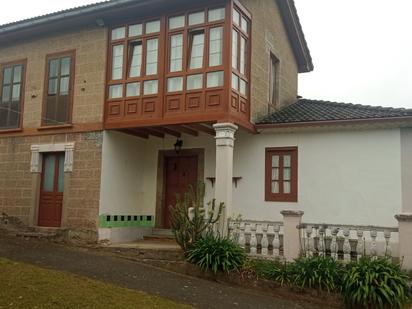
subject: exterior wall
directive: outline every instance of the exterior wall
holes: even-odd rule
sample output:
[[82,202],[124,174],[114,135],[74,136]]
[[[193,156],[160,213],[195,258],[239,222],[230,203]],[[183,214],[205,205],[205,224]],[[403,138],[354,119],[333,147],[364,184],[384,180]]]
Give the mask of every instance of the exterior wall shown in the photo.
[[65,214],[64,227],[71,229],[87,229],[96,230],[99,202],[101,159],[101,132],[91,132],[80,134],[68,134],[41,136],[0,138],[0,213],[5,213],[10,216],[18,217],[24,223],[37,225],[36,209],[39,199],[39,192],[36,188],[36,176],[30,172],[31,151],[30,146],[36,144],[49,144],[75,142],[75,146],[73,162],[73,170],[67,178],[70,182],[65,184],[64,201],[63,211]]
[[41,119],[46,62],[46,55],[53,53],[71,50],[76,50],[75,69],[75,79],[73,107],[73,123],[101,123],[103,119],[103,104],[104,96],[107,42],[107,30],[103,28],[93,27],[93,28],[78,30],[61,34],[52,35],[23,42],[12,44],[6,47],[0,47],[0,64],[27,58],[26,79],[24,102],[23,128],[35,128],[40,127]]
[[278,8],[275,0],[239,0],[252,14],[252,58],[251,78],[252,82],[251,93],[251,118],[252,122],[268,114],[270,53],[273,53],[280,61],[280,75],[279,88],[280,94],[278,108],[295,102],[297,97],[298,73],[297,64]]
[[[400,212],[402,203],[401,194],[400,133],[399,129],[382,130],[297,133],[265,133],[255,136],[239,134],[235,143],[234,174],[242,178],[234,192],[234,213],[242,215],[244,219],[258,220],[281,221],[282,217],[280,213],[283,209],[304,211],[303,221],[310,223],[324,223],[393,226],[397,225],[394,215]],[[265,147],[284,147],[298,146],[298,203],[272,202],[264,202],[264,189]]]
[[402,213],[412,213],[412,128],[402,128],[401,131],[401,154],[402,162],[401,160],[402,168]]

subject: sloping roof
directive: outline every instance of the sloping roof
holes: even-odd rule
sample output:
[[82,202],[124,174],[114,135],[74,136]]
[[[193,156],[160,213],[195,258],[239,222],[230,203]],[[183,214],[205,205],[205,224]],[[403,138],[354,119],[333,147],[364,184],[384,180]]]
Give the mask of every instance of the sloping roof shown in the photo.
[[[0,25],[0,43],[3,42],[3,44],[15,38],[21,38],[21,32],[27,32],[31,29],[37,33],[43,31],[49,31],[52,23],[61,23],[67,21],[83,19],[90,19],[98,17],[104,18],[106,14],[110,14],[111,10],[123,8],[129,10],[135,5],[137,6],[143,4],[158,3],[162,0],[109,0],[102,1],[92,4],[81,6],[44,15],[2,25]],[[309,49],[306,42],[294,2],[294,0],[277,0],[278,5],[281,12],[282,17],[298,65],[299,72],[308,72],[313,70],[313,65]],[[172,0],[167,0],[170,5]],[[54,28],[57,30],[61,28]]]
[[408,117],[412,117],[412,109],[385,107],[333,102],[316,100],[302,99],[284,108],[265,117],[258,122],[257,125],[265,125],[311,123],[356,121],[367,120],[398,119]]

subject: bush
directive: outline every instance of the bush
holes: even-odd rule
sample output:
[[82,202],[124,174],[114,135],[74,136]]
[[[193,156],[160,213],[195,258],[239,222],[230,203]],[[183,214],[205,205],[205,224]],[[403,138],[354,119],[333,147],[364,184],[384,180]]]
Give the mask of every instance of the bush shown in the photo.
[[408,300],[408,275],[402,271],[400,265],[392,263],[388,258],[381,258],[374,260],[367,258],[362,258],[359,262],[355,263],[349,264],[343,279],[342,295],[346,304],[353,308],[401,308]]
[[291,266],[291,272],[293,275],[293,280],[290,282],[295,286],[301,288],[309,288],[331,292],[337,291],[340,289],[343,266],[338,262],[330,257],[317,256],[313,257],[299,257]]
[[223,238],[218,236],[214,236],[212,233],[208,233],[196,241],[191,249],[189,249],[187,257],[188,261],[199,266],[203,271],[212,270],[215,274],[219,271],[229,272],[241,268],[245,262],[246,258],[245,251],[231,240],[227,238]]

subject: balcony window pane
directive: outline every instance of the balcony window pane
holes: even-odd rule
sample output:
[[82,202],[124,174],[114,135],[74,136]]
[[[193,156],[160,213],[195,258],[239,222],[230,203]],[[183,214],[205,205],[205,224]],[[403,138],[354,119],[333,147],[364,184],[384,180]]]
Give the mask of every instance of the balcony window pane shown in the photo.
[[238,67],[237,63],[238,61],[238,34],[236,30],[233,30],[232,33],[232,67],[233,69],[237,69]]
[[59,66],[59,59],[52,59],[54,60],[50,60],[49,67],[49,77],[56,77],[58,76]]
[[197,74],[195,75],[189,75],[187,78],[187,90],[194,90],[203,88],[203,74]]
[[20,84],[14,84],[12,90],[12,101],[15,102],[20,100],[20,92],[21,88]]
[[285,155],[283,158],[284,162],[283,163],[284,167],[291,167],[291,156],[289,155]]
[[147,22],[146,25],[146,34],[148,34],[160,32],[160,20],[156,20],[156,21]]
[[279,168],[272,168],[272,180],[279,180]]
[[173,92],[182,91],[183,89],[183,77],[174,77],[172,78],[168,78],[167,87],[167,91],[169,92]]
[[3,103],[8,102],[9,102],[10,98],[11,86],[4,86],[2,92],[2,101]]
[[131,44],[130,42],[130,47],[131,59],[129,71],[129,77],[137,77],[141,76],[142,55],[142,42],[132,42]]
[[225,8],[218,8],[214,9],[210,9],[208,13],[208,21],[210,22],[222,20],[225,18]]
[[239,79],[237,75],[233,73],[232,74],[232,88],[236,90],[240,89],[239,88]]
[[171,38],[170,45],[171,43],[170,52],[170,72],[177,72],[182,70],[183,56],[183,34],[179,34],[171,36]]
[[143,31],[143,29],[142,24],[136,24],[134,25],[130,25],[129,28],[129,37],[139,36],[142,35]]
[[242,74],[246,74],[246,65],[247,53],[246,42],[245,38],[241,37],[240,55],[240,71]]
[[272,190],[271,190],[273,194],[279,193],[279,182],[277,181],[273,181],[272,184]]
[[112,40],[116,40],[125,38],[125,27],[118,27],[120,28],[116,28],[112,30]]
[[207,73],[207,88],[218,87],[222,87],[224,84],[224,73],[223,71],[219,71],[217,72],[213,72]]
[[10,84],[11,83],[12,69],[10,66],[9,68],[5,68],[3,72],[3,85],[8,84]]
[[144,84],[144,95],[150,95],[157,94],[158,92],[158,81],[156,80],[152,80],[150,81],[145,81]]
[[70,57],[66,57],[61,59],[61,70],[60,74],[61,76],[70,75],[71,62],[71,58]]
[[233,21],[236,25],[240,25],[240,15],[238,11],[234,9],[233,12]]
[[283,193],[286,194],[290,194],[291,192],[291,188],[290,181],[284,181],[283,184]]
[[273,157],[272,155],[272,167],[279,167],[279,157],[278,155],[274,155]]
[[69,93],[69,84],[70,78],[68,77],[62,77],[60,80],[60,95],[68,95]]
[[205,14],[202,10],[201,12],[197,12],[195,13],[189,14],[189,22],[188,20],[189,25],[192,25],[201,24],[205,22]]
[[110,99],[114,99],[123,97],[123,86],[121,85],[113,85],[109,86],[109,97]]
[[185,23],[185,16],[183,15],[184,16],[180,16],[170,17],[169,20],[169,29],[174,29],[184,27]]
[[242,95],[246,96],[247,94],[247,82],[242,79],[240,79],[239,90]]
[[49,79],[48,88],[48,95],[56,95],[57,93],[57,89],[58,79],[56,78],[51,78],[53,79]]
[[242,17],[241,20],[241,29],[245,32],[247,33],[248,31],[248,22],[246,18]]
[[292,169],[288,168],[284,168],[283,173],[283,179],[287,181],[291,180],[290,170]]
[[209,66],[217,66],[222,65],[222,61],[223,39],[223,27],[219,27],[215,28],[212,28],[210,31],[209,62]]
[[196,69],[201,68],[203,67],[204,45],[204,33],[203,31],[201,32],[196,32],[192,33],[191,38],[191,45],[190,60],[190,64],[189,68],[192,69]]
[[124,49],[123,45],[115,45],[117,46],[113,46],[112,59],[112,80],[117,80],[122,78],[123,74],[123,55]]
[[22,66],[20,65],[16,65],[18,66],[14,66],[13,81],[13,83],[20,83],[22,74]]
[[137,82],[133,83],[128,83],[126,86],[126,96],[129,97],[139,96],[140,94],[140,82]]
[[146,75],[153,75],[157,74],[158,58],[158,39],[151,39],[147,41],[146,70]]

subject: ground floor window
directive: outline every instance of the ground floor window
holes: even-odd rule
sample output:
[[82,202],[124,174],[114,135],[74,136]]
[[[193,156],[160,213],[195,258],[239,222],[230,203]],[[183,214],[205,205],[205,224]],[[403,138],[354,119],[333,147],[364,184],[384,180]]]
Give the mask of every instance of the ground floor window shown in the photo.
[[272,201],[297,202],[297,188],[298,190],[297,182],[298,178],[297,161],[298,150],[297,147],[285,147],[283,148],[266,148],[265,177],[265,201]]

